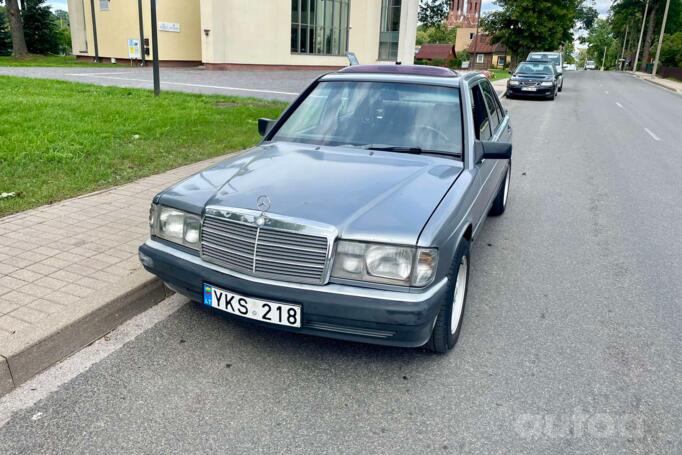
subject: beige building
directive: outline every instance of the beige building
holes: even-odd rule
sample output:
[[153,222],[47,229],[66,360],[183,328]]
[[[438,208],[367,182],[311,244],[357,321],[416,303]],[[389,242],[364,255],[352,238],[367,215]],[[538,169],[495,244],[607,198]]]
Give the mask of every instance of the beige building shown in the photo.
[[[288,67],[338,67],[347,65],[346,52],[354,52],[362,64],[400,61],[407,64],[413,63],[416,36],[418,0],[157,0],[159,58],[162,63],[180,65],[205,64],[208,68],[259,67],[277,68]],[[150,0],[68,0],[71,25],[73,54],[82,58],[94,58],[96,50],[103,61],[114,59],[120,63],[141,60],[147,50],[146,59],[151,60],[149,42],[151,37]]]

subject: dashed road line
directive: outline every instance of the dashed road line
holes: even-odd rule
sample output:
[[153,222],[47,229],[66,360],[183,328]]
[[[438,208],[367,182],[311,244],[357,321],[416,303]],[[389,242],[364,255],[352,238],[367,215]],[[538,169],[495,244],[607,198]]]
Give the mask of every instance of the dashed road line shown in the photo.
[[661,139],[655,134],[650,130],[648,128],[644,128],[645,131],[656,141],[661,141]]
[[616,103],[616,104],[619,108],[624,109],[623,105],[621,103],[617,102]]

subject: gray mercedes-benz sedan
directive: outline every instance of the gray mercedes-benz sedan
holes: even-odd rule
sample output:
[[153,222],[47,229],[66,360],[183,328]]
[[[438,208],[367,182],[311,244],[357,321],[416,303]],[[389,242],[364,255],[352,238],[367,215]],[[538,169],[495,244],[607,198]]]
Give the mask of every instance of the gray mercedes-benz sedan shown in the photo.
[[460,75],[446,68],[399,65],[352,66],[318,78],[275,120],[259,119],[262,143],[182,181],[155,196],[150,211],[151,238],[138,250],[142,265],[177,292],[231,316],[273,328],[348,340],[409,347],[425,346],[436,352],[446,352],[454,346],[460,334],[467,292],[471,245],[488,214],[499,215],[505,211],[511,176],[511,127],[508,115],[489,81],[477,73]]

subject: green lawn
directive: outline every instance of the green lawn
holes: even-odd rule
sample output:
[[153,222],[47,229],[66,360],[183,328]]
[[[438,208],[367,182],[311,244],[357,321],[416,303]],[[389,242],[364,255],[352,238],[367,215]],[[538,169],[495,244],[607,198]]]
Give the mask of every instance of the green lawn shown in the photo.
[[131,181],[185,164],[249,147],[258,141],[257,122],[258,117],[276,118],[286,104],[252,99],[164,92],[158,99],[148,90],[106,87],[76,83],[0,76],[0,192],[17,192],[19,197],[0,199],[0,216]]
[[109,63],[103,63],[97,64],[93,63],[88,60],[77,60],[75,56],[55,56],[32,55],[19,59],[9,56],[10,57],[0,56],[0,66],[23,67],[35,66],[56,67],[90,66],[96,65],[99,66],[109,67],[122,66]]
[[491,79],[494,80],[505,79],[510,77],[510,73],[506,70],[500,69],[491,69],[487,70],[490,71],[491,75]]

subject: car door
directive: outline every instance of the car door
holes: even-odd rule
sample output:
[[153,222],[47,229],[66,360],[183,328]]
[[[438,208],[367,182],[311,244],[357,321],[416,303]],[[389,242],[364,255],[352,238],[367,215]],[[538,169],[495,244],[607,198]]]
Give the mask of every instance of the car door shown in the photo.
[[[492,141],[511,142],[511,130],[508,117],[489,81],[482,80],[471,87],[471,96],[476,138],[483,141]],[[490,204],[498,190],[507,166],[506,161],[502,160],[484,160],[476,164],[476,186],[480,190],[474,205],[474,216],[477,221],[474,230],[478,229],[485,218]]]

